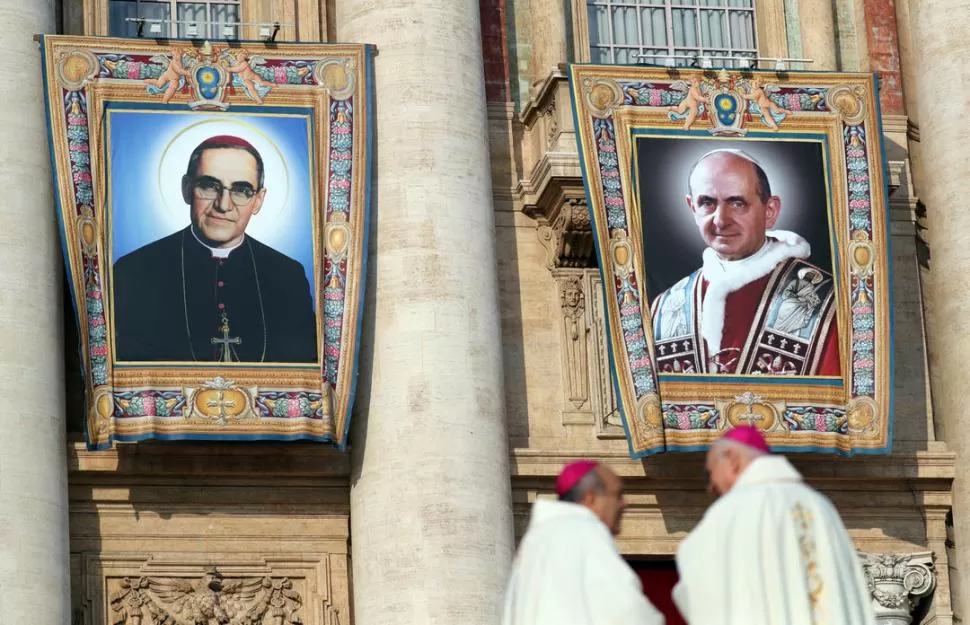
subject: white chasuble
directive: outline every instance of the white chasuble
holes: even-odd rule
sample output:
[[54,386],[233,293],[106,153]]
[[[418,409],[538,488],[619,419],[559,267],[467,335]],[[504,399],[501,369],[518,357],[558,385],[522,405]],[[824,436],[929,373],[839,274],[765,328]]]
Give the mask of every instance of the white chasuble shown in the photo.
[[690,625],[873,625],[874,617],[864,576],[856,551],[833,505],[826,497],[804,484],[802,478],[785,457],[772,455],[758,458],[741,475],[732,490],[712,505],[694,531],[681,543],[676,557],[680,580],[673,593],[674,601]]
[[506,592],[502,625],[664,625],[665,619],[643,594],[640,579],[618,553],[609,529],[589,509],[574,503],[538,499],[533,507],[529,526],[516,555]]

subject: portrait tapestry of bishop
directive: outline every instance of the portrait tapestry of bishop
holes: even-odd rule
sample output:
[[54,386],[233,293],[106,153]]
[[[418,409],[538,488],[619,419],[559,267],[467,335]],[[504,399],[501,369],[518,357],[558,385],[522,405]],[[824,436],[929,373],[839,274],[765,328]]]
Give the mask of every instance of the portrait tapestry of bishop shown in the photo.
[[259,213],[266,195],[263,158],[249,142],[236,136],[222,135],[208,138],[193,150],[181,183],[181,195],[190,210],[191,225],[122,256],[113,266],[113,290],[116,355],[118,361],[167,361],[271,363],[305,363],[317,361],[316,321],[309,285],[302,264],[245,234],[250,220]]

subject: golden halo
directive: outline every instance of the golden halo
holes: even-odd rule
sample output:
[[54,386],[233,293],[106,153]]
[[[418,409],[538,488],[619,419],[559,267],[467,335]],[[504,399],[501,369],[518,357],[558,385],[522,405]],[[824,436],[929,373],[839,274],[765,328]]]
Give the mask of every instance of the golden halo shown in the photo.
[[[234,126],[243,132],[236,133],[254,145],[262,157],[264,166],[264,184],[269,182],[271,168],[275,173],[277,185],[266,184],[267,188],[271,188],[259,216],[259,222],[268,224],[274,223],[288,204],[290,192],[290,180],[287,164],[282,152],[276,143],[264,132],[254,124],[237,119],[225,118],[208,118],[188,125],[173,136],[164,147],[159,158],[156,175],[159,195],[168,210],[180,216],[187,212],[187,206],[181,201],[172,204],[165,199],[173,193],[170,187],[175,181],[164,176],[168,158],[179,158],[182,174],[192,152],[205,138],[192,142],[186,147],[178,144],[187,134],[207,125]],[[224,131],[207,133],[207,137],[228,133]],[[250,229],[259,229],[255,220]],[[177,146],[178,151],[185,154],[176,154],[172,146]],[[273,153],[267,154],[266,146],[271,147]],[[180,183],[178,186],[178,196],[181,200]],[[280,181],[283,188],[279,190]],[[275,197],[278,201],[271,201]]]

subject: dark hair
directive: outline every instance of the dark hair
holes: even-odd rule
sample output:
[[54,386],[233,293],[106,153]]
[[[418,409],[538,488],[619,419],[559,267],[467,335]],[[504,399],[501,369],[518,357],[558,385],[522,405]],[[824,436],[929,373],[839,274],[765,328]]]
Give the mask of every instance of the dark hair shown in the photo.
[[241,142],[221,141],[218,140],[214,141],[205,141],[195,148],[190,156],[185,176],[193,180],[197,174],[199,163],[204,152],[208,150],[223,149],[231,149],[244,150],[253,156],[256,161],[258,182],[257,186],[257,190],[262,189],[264,182],[264,167],[262,158],[258,151],[251,145]]
[[718,149],[706,153],[695,162],[690,169],[688,177],[688,191],[692,194],[692,190],[690,187],[690,181],[698,165],[704,160],[711,156],[718,154],[731,154],[748,162],[753,166],[756,177],[756,193],[762,202],[767,202],[772,195],[769,180],[765,171],[755,158],[749,154],[741,150],[735,149]]
[[578,481],[574,486],[559,497],[561,501],[576,503],[580,503],[585,496],[587,492],[592,491],[596,493],[602,493],[605,489],[605,485],[597,470],[591,470]]

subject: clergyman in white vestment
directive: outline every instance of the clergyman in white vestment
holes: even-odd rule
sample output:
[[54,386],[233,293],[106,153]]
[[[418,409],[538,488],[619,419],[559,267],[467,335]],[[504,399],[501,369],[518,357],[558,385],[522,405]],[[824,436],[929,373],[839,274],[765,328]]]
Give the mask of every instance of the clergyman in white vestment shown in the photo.
[[680,580],[673,592],[674,601],[690,625],[872,625],[875,620],[858,555],[833,505],[827,498],[804,483],[802,477],[784,456],[772,455],[760,431],[751,425],[733,429],[713,445],[706,456],[711,488],[719,497],[679,548],[676,559]]
[[639,578],[617,551],[613,538],[619,527],[619,520],[623,507],[621,479],[608,469],[589,460],[568,464],[557,480],[558,501],[541,499],[534,502],[529,526],[520,544],[506,591],[502,625],[664,625],[665,619],[644,595]]

